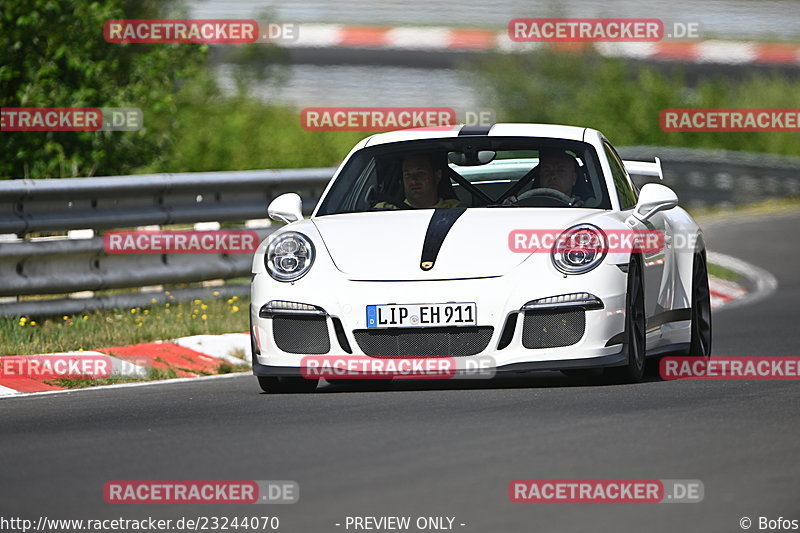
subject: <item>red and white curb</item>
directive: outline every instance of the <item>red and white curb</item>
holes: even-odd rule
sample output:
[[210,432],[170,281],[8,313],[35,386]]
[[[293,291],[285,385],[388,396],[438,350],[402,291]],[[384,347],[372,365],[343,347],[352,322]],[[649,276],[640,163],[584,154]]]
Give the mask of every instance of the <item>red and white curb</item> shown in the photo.
[[[96,356],[107,356],[111,359],[113,374],[146,378],[150,368],[165,370],[173,369],[180,378],[169,381],[183,381],[204,378],[200,376],[217,373],[220,365],[226,363],[235,365],[245,363],[249,360],[250,340],[248,333],[232,333],[219,335],[199,335],[180,338],[169,341],[162,341],[87,351],[66,352],[36,356],[41,358],[57,356],[73,358]],[[717,264],[747,278],[754,289],[748,290],[738,284],[709,276],[712,309],[717,309],[754,301],[765,297],[776,289],[778,283],[771,274],[759,268],[732,257],[708,251],[709,263]],[[0,397],[16,396],[21,394],[55,392],[67,390],[29,377],[0,377]],[[143,382],[111,386],[122,387],[158,383],[158,381]],[[94,390],[108,387],[91,387],[71,390]]]
[[721,307],[745,295],[747,291],[737,283],[730,281],[720,279],[713,276],[709,276],[709,287],[711,302],[711,308],[714,309]]
[[712,308],[718,308],[722,307],[729,308],[750,304],[767,297],[777,289],[778,284],[776,278],[768,271],[734,257],[715,252],[707,251],[707,259],[709,264],[714,264],[734,272],[747,281],[749,287],[745,288],[735,283],[717,279],[710,275],[709,280],[709,285],[712,301]]
[[[525,43],[512,41],[506,31],[441,27],[398,27],[354,26],[331,24],[304,24],[299,27],[298,38],[281,42],[281,46],[296,48],[365,48],[404,51],[486,51],[495,49],[505,52],[518,52],[549,46],[544,43]],[[701,41],[670,41],[651,43],[632,42],[626,43],[567,43],[553,44],[555,48],[567,51],[581,49],[584,45],[592,47],[600,54],[607,57],[615,57],[712,63],[743,64],[753,63],[774,64],[800,64],[800,45],[788,43],[763,43],[742,41],[705,40]]]
[[[220,335],[200,335],[180,338],[170,341],[161,341],[125,346],[104,348],[90,351],[74,351],[34,356],[38,358],[55,357],[73,359],[89,357],[104,356],[111,360],[112,376],[121,376],[146,379],[151,368],[167,371],[172,369],[180,378],[197,378],[204,375],[217,373],[221,364],[243,365],[249,361],[250,341],[248,333],[232,333]],[[10,377],[0,376],[0,397],[15,394],[59,391],[65,388],[48,384],[41,380],[28,377]]]

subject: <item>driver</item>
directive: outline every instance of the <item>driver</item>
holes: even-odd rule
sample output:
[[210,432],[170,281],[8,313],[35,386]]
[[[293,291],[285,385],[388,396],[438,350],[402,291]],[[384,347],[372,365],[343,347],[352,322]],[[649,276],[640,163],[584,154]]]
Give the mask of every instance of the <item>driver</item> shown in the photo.
[[538,196],[547,197],[552,197],[572,207],[583,207],[583,200],[572,193],[577,180],[577,159],[562,151],[552,150],[545,150],[540,152],[539,163],[536,168],[539,172],[538,181],[531,190],[526,191],[517,197],[511,196],[504,200],[503,205],[518,205],[519,201]]
[[574,158],[564,152],[558,151],[545,151],[540,154],[540,166],[539,187],[556,190],[568,196],[572,197],[572,190],[576,182],[576,177],[575,162]]
[[[458,208],[460,203],[458,199],[444,199],[439,196],[439,183],[443,178],[441,169],[434,170],[435,162],[433,154],[417,154],[406,156],[402,162],[402,177],[405,196],[404,202],[406,208]],[[400,207],[387,202],[380,202],[373,207],[387,209],[400,209]]]
[[549,197],[572,207],[583,207],[583,200],[571,193],[578,179],[577,162],[574,157],[565,152],[558,150],[542,150],[539,154],[539,164],[520,181],[524,180],[535,171],[539,174],[534,180],[533,188],[517,196],[512,195],[503,200],[502,205],[519,205],[519,201],[538,196]]

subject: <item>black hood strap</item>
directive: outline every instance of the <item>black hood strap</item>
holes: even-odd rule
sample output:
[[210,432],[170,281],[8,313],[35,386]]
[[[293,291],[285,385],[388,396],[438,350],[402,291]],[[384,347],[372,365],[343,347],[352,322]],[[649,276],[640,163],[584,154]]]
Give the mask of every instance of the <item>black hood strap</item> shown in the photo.
[[435,209],[429,223],[423,245],[420,266],[421,269],[426,271],[433,268],[442,245],[448,233],[457,220],[467,209],[466,208],[439,208]]

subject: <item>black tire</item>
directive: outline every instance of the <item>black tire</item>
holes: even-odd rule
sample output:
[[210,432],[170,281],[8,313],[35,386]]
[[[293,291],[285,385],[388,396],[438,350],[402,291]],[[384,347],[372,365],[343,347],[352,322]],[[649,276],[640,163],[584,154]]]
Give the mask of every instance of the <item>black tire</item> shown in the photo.
[[689,356],[698,357],[710,357],[711,353],[712,329],[710,298],[706,257],[704,251],[695,254],[693,262],[692,285],[691,330],[691,338],[689,350]]
[[257,376],[259,384],[262,390],[267,393],[304,393],[313,392],[317,387],[319,379],[307,379],[300,377]]
[[625,326],[625,341],[623,349],[626,353],[628,362],[623,366],[608,368],[604,372],[611,382],[618,383],[633,383],[641,381],[644,374],[646,359],[646,321],[644,301],[644,287],[641,260],[638,256],[632,256],[629,264],[626,301]]

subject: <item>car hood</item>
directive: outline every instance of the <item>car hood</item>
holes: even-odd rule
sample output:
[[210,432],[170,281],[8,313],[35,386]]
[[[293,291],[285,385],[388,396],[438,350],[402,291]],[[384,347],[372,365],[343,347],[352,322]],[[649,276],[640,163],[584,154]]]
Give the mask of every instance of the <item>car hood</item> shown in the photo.
[[474,208],[466,210],[454,223],[444,239],[433,267],[427,271],[421,269],[421,255],[429,223],[434,213],[433,209],[375,212],[329,215],[311,218],[318,231],[336,267],[352,280],[397,281],[476,278],[502,276],[526,260],[532,253],[515,253],[509,247],[509,232],[522,229],[559,230],[607,212],[588,209],[564,208]]

